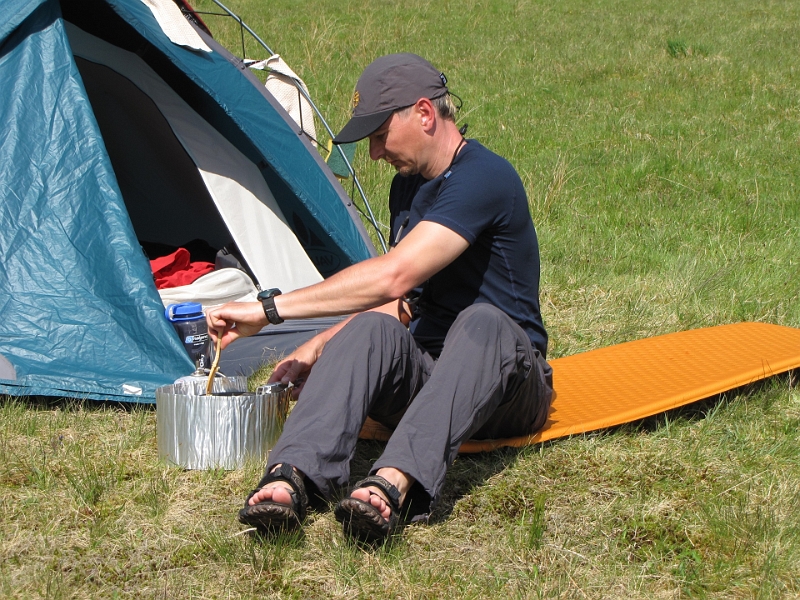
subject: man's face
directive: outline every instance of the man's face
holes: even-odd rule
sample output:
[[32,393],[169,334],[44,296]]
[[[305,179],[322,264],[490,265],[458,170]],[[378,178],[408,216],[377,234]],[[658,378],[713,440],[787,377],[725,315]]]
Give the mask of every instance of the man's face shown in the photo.
[[369,136],[370,159],[377,160],[383,159],[396,168],[401,175],[407,176],[419,173],[420,168],[415,159],[415,154],[414,150],[416,141],[414,123],[415,123],[413,107],[412,110],[393,113],[385,123]]

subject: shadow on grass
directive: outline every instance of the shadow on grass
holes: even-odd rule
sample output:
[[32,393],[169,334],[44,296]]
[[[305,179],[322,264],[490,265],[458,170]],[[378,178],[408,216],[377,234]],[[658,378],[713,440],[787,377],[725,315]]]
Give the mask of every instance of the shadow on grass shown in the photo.
[[[521,450],[516,448],[502,448],[490,452],[475,454],[461,454],[448,471],[441,498],[427,521],[433,523],[446,520],[452,512],[455,505],[464,495],[468,494],[475,488],[484,484],[488,479],[514,464]],[[359,440],[354,458],[351,462],[351,485],[365,476],[375,461],[379,458],[385,447],[385,442]]]
[[[705,419],[721,410],[737,399],[748,398],[775,387],[792,388],[797,385],[800,374],[800,370],[791,370],[742,386],[727,391],[674,409],[658,413],[640,420],[627,423],[602,431],[627,431],[651,433],[679,421],[693,422]],[[768,396],[764,396],[766,402],[771,402]]]
[[462,498],[484,484],[492,477],[514,465],[520,456],[527,449],[511,448],[500,448],[487,453],[468,454],[460,455],[448,472],[441,499],[431,515],[431,522],[438,522],[446,520],[452,512],[457,502]]

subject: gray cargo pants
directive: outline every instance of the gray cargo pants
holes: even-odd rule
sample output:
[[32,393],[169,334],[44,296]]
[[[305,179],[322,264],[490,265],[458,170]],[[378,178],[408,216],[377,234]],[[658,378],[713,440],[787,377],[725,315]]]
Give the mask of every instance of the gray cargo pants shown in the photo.
[[330,340],[313,368],[298,401],[285,423],[284,432],[271,452],[267,470],[284,461],[301,470],[328,499],[349,483],[349,468],[361,428],[367,415],[395,430],[379,460],[372,467],[371,474],[383,467],[394,467],[416,478],[417,512],[427,512],[440,497],[447,469],[456,458],[461,443],[469,439],[491,439],[529,434],[541,428],[546,420],[552,396],[552,371],[523,330],[504,313],[490,304],[476,304],[464,310],[450,327],[439,360],[435,360],[419,346],[406,328],[396,319],[380,313],[360,313]]

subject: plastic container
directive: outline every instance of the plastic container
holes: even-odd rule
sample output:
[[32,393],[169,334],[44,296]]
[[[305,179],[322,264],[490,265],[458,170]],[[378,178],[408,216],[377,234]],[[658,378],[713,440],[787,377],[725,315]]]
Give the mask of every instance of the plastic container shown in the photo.
[[207,322],[200,303],[190,302],[171,304],[165,309],[165,316],[173,325],[191,360],[197,367],[201,368],[210,364],[210,339],[208,333]]

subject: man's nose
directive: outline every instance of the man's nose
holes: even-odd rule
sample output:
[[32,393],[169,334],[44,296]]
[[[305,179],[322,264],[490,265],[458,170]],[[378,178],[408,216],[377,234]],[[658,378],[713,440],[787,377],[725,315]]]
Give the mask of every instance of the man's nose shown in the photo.
[[384,153],[384,145],[379,141],[370,138],[369,143],[369,148],[370,158],[375,161],[380,159]]

